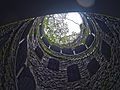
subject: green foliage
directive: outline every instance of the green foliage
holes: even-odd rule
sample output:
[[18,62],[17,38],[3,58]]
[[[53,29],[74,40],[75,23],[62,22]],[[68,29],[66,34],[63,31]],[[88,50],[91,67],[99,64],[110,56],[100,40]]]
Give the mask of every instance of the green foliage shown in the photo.
[[68,27],[67,23],[63,22],[66,20],[66,15],[68,14],[54,14],[52,15],[48,15],[44,17],[44,18],[43,24],[44,36],[47,37],[48,41],[53,44],[62,45],[60,46],[71,43],[76,39],[78,34],[74,32],[73,31],[71,35],[68,35],[69,30]]
[[84,44],[85,44],[86,40],[86,38],[82,38],[84,39],[81,39],[81,43]]
[[47,27],[48,25],[48,20],[46,15],[44,18],[43,25],[43,27]]

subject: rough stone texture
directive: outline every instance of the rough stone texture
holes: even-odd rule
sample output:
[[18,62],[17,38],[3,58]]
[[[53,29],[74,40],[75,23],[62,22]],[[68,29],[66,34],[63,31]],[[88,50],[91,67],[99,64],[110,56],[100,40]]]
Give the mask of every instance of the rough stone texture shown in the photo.
[[[43,46],[42,45],[42,40],[38,41],[39,35],[34,36],[34,30],[37,26],[37,24],[39,20],[39,18],[37,18],[33,24],[34,25],[30,24],[31,20],[29,20],[22,22],[17,23],[2,27],[0,27],[0,41],[4,42],[0,45],[4,45],[0,47],[0,90],[15,90],[19,89],[19,86],[22,87],[22,90],[26,90],[26,88],[31,88],[38,87],[35,89],[44,90],[120,90],[120,36],[120,19],[115,18],[102,15],[94,14],[85,14],[91,22],[93,19],[92,23],[96,27],[92,28],[97,30],[92,30],[92,34],[94,31],[94,40],[91,45],[92,46],[88,47],[77,55],[71,57],[66,55],[62,56],[61,54],[51,52],[46,52]],[[27,78],[26,76],[27,72],[24,72],[25,67],[21,67],[20,71],[18,71],[19,75],[18,73],[16,77],[16,59],[18,51],[17,50],[22,37],[23,38],[25,37],[21,35],[27,35],[22,33],[24,33],[26,29],[31,31],[29,32],[27,39],[27,54],[26,63],[23,64],[28,67],[29,74]],[[36,54],[35,49],[38,45],[41,48],[43,53],[40,58]],[[59,61],[59,65],[55,63],[55,66],[52,66],[49,61],[50,58],[54,58],[54,59]],[[71,82],[69,78],[68,71],[70,71],[72,76],[70,77],[72,80]],[[6,35],[10,36],[9,39],[3,39],[8,37],[3,37]],[[23,86],[22,80],[24,79],[25,84]],[[78,78],[73,77],[76,73]],[[32,78],[28,78],[30,74]],[[96,69],[92,71],[91,69],[94,69],[95,67]],[[73,68],[72,65],[76,65]],[[57,70],[52,70],[52,69],[56,69]],[[28,86],[25,85],[28,83]],[[26,26],[31,25],[28,27]],[[106,31],[104,30],[107,29]],[[20,76],[23,75],[22,77]]]
[[[90,17],[91,19],[89,20],[92,20],[93,19],[97,21],[93,23],[96,25],[96,26],[97,27],[92,29],[97,29],[98,34],[99,33],[99,37],[98,35],[96,32],[92,30],[92,34],[94,32],[95,37],[94,41],[92,40],[91,39],[92,42],[98,41],[94,44],[92,44],[91,43],[91,48],[87,48],[86,50],[90,49],[91,51],[92,52],[88,51],[87,53],[83,52],[80,53],[85,54],[86,54],[84,58],[75,60],[71,59],[70,58],[66,60],[67,56],[64,60],[64,58],[61,59],[56,57],[55,58],[59,60],[60,64],[59,67],[59,71],[52,71],[47,68],[48,62],[49,61],[48,58],[52,56],[48,55],[47,55],[41,60],[36,60],[36,63],[39,62],[38,66],[34,67],[33,65],[32,68],[33,74],[34,76],[36,81],[36,85],[42,90],[87,90],[119,90],[120,88],[120,76],[120,63],[119,59],[120,55],[119,56],[120,50],[119,44],[120,45],[119,41],[120,29],[119,20],[117,19],[105,16],[93,14],[87,14],[86,16]],[[31,58],[30,62],[33,63],[35,57],[34,55],[34,58]],[[71,66],[74,65],[78,66],[78,70],[73,67]],[[117,27],[115,29],[114,23]],[[92,45],[97,45],[94,47],[92,47]],[[93,51],[92,48],[95,48]],[[32,52],[32,48],[30,51]],[[90,44],[88,45],[89,47],[90,45]],[[101,24],[103,23],[104,25]],[[106,31],[104,30],[107,29]],[[109,29],[109,33],[108,31]]]

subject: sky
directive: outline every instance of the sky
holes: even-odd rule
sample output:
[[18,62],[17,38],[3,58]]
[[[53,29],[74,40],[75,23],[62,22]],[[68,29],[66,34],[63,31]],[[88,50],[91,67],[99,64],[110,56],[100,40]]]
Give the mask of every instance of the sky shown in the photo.
[[[75,12],[68,13],[66,17],[67,19],[65,21],[68,25],[69,32],[68,35],[71,35],[72,34],[72,32],[80,33],[81,30],[80,29],[79,25],[84,22],[82,21],[82,19],[79,13]],[[75,21],[73,22],[73,21]],[[74,22],[76,22],[74,23]]]

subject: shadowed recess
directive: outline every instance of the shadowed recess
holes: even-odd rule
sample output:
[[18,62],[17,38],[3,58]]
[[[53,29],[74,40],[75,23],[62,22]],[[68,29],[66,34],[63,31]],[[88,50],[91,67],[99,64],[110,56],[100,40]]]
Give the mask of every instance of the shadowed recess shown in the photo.
[[108,61],[110,60],[111,56],[111,49],[110,45],[108,45],[104,40],[102,41],[101,52]]
[[40,36],[43,36],[43,32],[42,27],[41,25],[39,31]]
[[90,76],[92,76],[97,72],[100,67],[99,63],[94,57],[88,64],[87,68],[89,72]]
[[43,59],[41,58],[45,55],[44,54],[40,47],[38,45],[35,49],[35,51],[36,55],[40,58],[38,59]]
[[89,35],[86,40],[86,42],[85,42],[88,47],[90,47],[90,46],[94,40],[94,36],[93,35]]
[[50,49],[56,52],[60,52],[60,48],[59,47],[55,45],[51,45]]
[[21,77],[19,80],[18,85],[18,89],[21,90],[35,90],[35,82],[33,80],[32,81],[30,77],[28,77],[24,76],[26,77]]
[[79,69],[77,64],[73,64],[73,65],[67,67],[67,70],[68,82],[72,82],[80,80],[81,76],[80,77]]
[[77,54],[82,52],[86,50],[86,49],[85,45],[82,45],[75,47],[75,53]]
[[44,36],[42,39],[44,43],[48,48],[49,46],[50,45],[48,41]]
[[62,51],[63,54],[73,55],[73,50],[70,48],[63,48]]
[[59,71],[59,61],[55,59],[51,58],[50,57],[47,68],[54,71]]
[[36,90],[36,87],[33,75],[31,74],[33,73],[31,73],[29,68],[25,67],[23,71],[18,79],[18,84],[17,82],[18,86],[18,89],[21,90]]
[[[16,60],[16,72],[17,74],[20,69],[24,64],[26,60],[27,56],[27,39],[25,39],[20,45],[18,49]],[[23,52],[24,52],[24,53],[23,54]]]

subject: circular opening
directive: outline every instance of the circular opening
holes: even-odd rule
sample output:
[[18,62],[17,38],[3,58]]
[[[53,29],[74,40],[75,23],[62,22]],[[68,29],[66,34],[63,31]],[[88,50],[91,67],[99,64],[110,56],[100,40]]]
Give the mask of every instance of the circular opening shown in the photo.
[[52,43],[59,45],[64,45],[69,44],[73,42],[75,41],[73,40],[76,40],[80,34],[81,30],[80,26],[83,22],[82,18],[80,14],[80,13],[75,12],[71,12],[69,13],[56,14],[46,15],[44,18],[43,23],[43,27],[44,33],[48,40],[49,41]]

